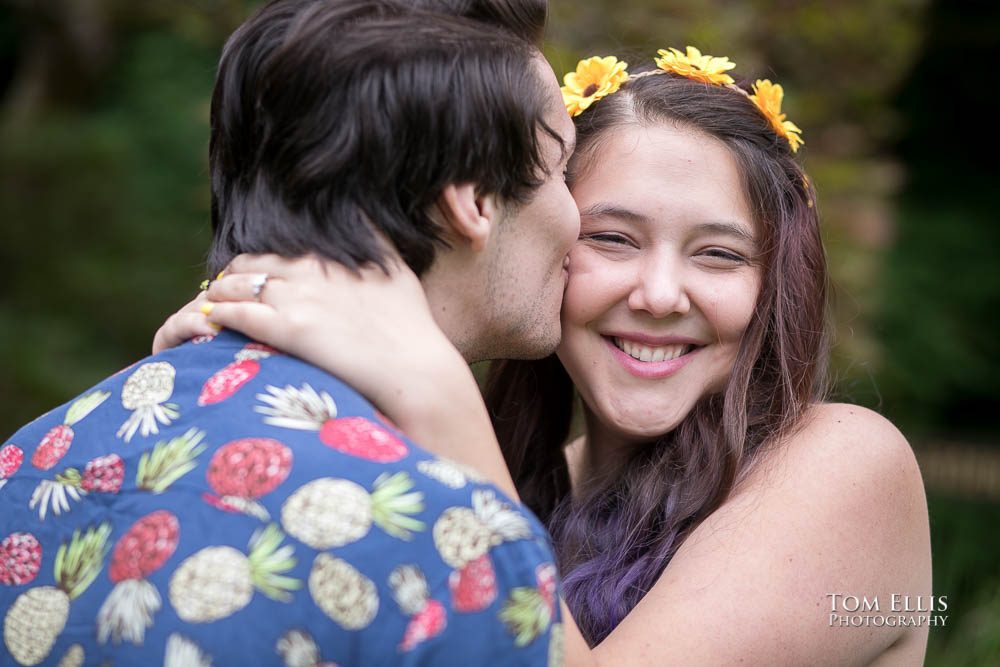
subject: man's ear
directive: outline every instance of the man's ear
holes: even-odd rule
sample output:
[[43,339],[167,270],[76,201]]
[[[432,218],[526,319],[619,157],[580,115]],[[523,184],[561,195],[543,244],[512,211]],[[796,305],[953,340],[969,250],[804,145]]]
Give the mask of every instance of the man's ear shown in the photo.
[[485,247],[494,225],[498,223],[499,208],[493,195],[478,196],[472,183],[465,184],[449,184],[443,190],[439,200],[438,206],[454,236],[469,243],[469,247],[475,252],[481,252]]

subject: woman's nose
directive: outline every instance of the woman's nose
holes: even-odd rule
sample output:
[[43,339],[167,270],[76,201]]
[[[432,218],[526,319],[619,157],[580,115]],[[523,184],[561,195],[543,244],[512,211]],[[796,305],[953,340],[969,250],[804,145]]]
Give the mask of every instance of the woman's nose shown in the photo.
[[683,268],[678,260],[663,255],[647,258],[637,269],[628,299],[629,309],[645,311],[654,317],[661,318],[674,314],[686,314],[690,309],[690,302],[685,283]]

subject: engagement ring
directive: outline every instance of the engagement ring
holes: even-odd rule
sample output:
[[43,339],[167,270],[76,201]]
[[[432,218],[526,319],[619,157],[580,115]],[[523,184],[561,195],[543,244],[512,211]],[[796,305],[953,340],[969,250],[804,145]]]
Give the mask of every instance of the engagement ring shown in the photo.
[[263,273],[255,276],[251,279],[252,296],[259,302],[261,300],[260,296],[268,280],[268,274]]

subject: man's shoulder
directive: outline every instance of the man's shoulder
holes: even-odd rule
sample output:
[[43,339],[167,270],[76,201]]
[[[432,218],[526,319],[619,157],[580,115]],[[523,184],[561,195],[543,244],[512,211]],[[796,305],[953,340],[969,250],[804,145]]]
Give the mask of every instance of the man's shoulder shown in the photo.
[[[285,655],[307,649],[342,664],[378,664],[410,658],[432,664],[461,664],[491,660],[498,664],[545,664],[550,645],[559,648],[555,569],[547,535],[534,517],[467,467],[438,458],[409,439],[346,384],[306,363],[244,339],[224,336],[139,361],[19,431],[0,453],[0,535],[14,536],[31,556],[28,569],[0,570],[14,585],[0,588],[0,602],[20,611],[35,589],[69,585],[57,554],[91,547],[93,577],[80,586],[55,646],[24,625],[24,644],[5,640],[0,656],[56,652],[71,644],[105,652],[112,644],[120,657],[154,662],[171,650],[199,650],[222,661],[250,655],[254,664],[281,664]],[[113,601],[142,582],[163,604],[141,616],[118,617]],[[19,611],[11,611],[8,625],[21,629]],[[223,629],[239,642],[222,641]]]
[[251,428],[258,422],[264,425],[276,423],[293,424],[302,431],[320,431],[326,419],[336,417],[338,411],[362,411],[369,406],[366,400],[350,387],[324,371],[270,347],[228,331],[217,336],[201,338],[135,362],[111,375],[73,399],[51,410],[25,425],[8,438],[7,442],[32,441],[57,427],[66,433],[111,429],[116,437],[126,443],[158,434],[176,424],[211,424],[214,429]]

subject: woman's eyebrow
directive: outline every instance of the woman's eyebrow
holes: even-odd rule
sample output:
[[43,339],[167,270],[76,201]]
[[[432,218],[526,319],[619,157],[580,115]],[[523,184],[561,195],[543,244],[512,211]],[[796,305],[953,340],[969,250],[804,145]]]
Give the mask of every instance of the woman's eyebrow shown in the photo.
[[693,227],[692,232],[706,234],[720,234],[733,236],[752,244],[756,243],[755,236],[742,225],[732,222],[718,221],[720,222],[713,222],[701,223]]
[[649,217],[618,205],[604,202],[601,202],[587,207],[580,212],[581,217],[610,217],[629,222],[636,222],[640,223],[649,222]]

